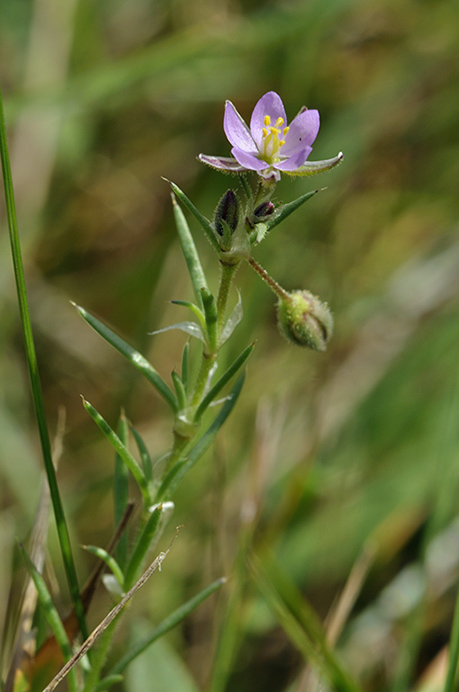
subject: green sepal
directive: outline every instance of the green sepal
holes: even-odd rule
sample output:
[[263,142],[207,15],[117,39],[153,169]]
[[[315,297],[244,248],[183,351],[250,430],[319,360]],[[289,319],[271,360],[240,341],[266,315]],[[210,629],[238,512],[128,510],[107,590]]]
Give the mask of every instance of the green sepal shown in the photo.
[[266,224],[265,234],[271,231],[272,229],[283,221],[292,213],[321,190],[316,190],[307,193],[292,201],[280,207],[274,216]]
[[335,167],[341,163],[343,159],[343,153],[341,152],[336,156],[329,159],[317,161],[307,162],[302,166],[292,171],[284,170],[281,173],[294,177],[305,177],[315,175],[329,170]]
[[144,472],[138,463],[117,435],[105,420],[89,402],[82,397],[84,407],[102,432],[113,447],[119,456],[126,465],[137,483],[147,505],[150,505],[150,497],[148,485]]
[[189,228],[185,217],[173,194],[171,194],[173,210],[177,231],[191,280],[198,305],[202,308],[202,300],[201,291],[203,288],[207,289],[207,284],[205,276],[194,241]]
[[224,423],[231,412],[237,400],[243,385],[245,377],[244,372],[236,382],[224,403],[222,409],[198,441],[191,449],[185,457],[181,459],[172,467],[163,480],[157,494],[157,501],[162,501],[171,497],[185,475],[205,453],[211,444],[214,438]]
[[194,418],[195,422],[198,422],[208,407],[217,397],[226,384],[234,377],[250,356],[256,343],[252,343],[244,349],[244,350],[236,359],[209,391],[203,399],[196,411]]
[[211,244],[218,253],[221,250],[213,228],[211,222],[203,215],[201,213],[181,189],[174,183],[164,178],[170,185],[174,193],[183,204],[193,215],[197,220],[201,226]]
[[174,394],[153,366],[148,362],[146,358],[132,347],[114,332],[83,308],[72,302],[72,304],[77,310],[80,315],[96,332],[118,351],[138,370],[143,374],[146,379],[150,382],[169,405],[175,413],[177,409],[177,403]]

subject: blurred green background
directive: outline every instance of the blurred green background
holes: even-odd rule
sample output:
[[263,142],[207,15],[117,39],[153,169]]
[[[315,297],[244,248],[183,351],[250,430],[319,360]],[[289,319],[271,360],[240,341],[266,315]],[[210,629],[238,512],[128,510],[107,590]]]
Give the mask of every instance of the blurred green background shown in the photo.
[[[405,673],[413,686],[448,641],[459,561],[458,490],[459,199],[459,9],[453,0],[302,0],[296,1],[216,0],[3,0],[0,6],[0,68],[30,303],[51,434],[66,415],[59,479],[75,542],[105,545],[112,529],[112,452],[81,406],[81,393],[114,425],[123,406],[158,457],[169,447],[170,419],[155,393],[74,313],[70,299],[96,314],[144,353],[165,377],[179,363],[185,336],[175,331],[151,337],[148,333],[186,317],[170,300],[192,298],[173,224],[168,186],[161,175],[179,184],[204,214],[211,216],[220,196],[237,181],[204,167],[195,158],[200,153],[230,155],[222,124],[224,101],[229,98],[247,120],[259,96],[272,89],[282,96],[290,119],[303,105],[320,110],[322,125],[310,160],[329,158],[343,150],[342,166],[317,178],[280,181],[276,198],[287,202],[308,190],[328,186],[273,232],[255,256],[285,288],[308,288],[332,305],[336,332],[324,356],[286,345],[277,332],[273,297],[247,265],[236,277],[246,316],[224,354],[229,359],[254,338],[257,342],[241,399],[211,453],[195,469],[176,498],[176,511],[165,540],[176,524],[186,524],[164,568],[130,607],[135,636],[216,577],[231,574],[241,529],[255,513],[254,544],[273,552],[290,578],[324,618],[365,546],[375,547],[375,559],[339,644],[343,660],[366,690],[397,689]],[[4,213],[1,205],[0,338],[0,619],[5,615],[14,539],[27,537],[37,504],[41,463],[30,402]],[[301,690],[302,659],[253,584],[246,583],[239,613],[238,649],[227,690]],[[213,652],[233,584],[131,669],[125,691],[205,689],[211,674]],[[400,656],[421,586],[418,565],[430,584],[420,648],[406,666]],[[219,270],[212,250],[190,218],[210,283],[215,287]],[[94,559],[75,549],[82,580]],[[109,605],[102,595],[93,610],[94,624]]]

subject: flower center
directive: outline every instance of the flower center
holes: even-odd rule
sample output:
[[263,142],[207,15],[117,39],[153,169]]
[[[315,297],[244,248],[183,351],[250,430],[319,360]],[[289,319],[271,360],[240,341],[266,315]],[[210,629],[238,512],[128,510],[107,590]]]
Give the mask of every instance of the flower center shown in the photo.
[[263,150],[261,151],[262,157],[267,163],[272,164],[280,160],[278,153],[280,149],[285,143],[285,137],[289,130],[288,126],[282,128],[284,121],[280,116],[276,121],[274,125],[271,125],[271,119],[269,115],[264,116],[264,125],[262,132]]

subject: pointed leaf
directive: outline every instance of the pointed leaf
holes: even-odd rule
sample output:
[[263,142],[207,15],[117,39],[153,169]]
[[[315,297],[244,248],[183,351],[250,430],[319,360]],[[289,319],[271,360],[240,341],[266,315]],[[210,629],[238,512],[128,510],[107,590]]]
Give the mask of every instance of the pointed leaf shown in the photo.
[[182,249],[190,276],[197,302],[200,307],[202,307],[202,302],[201,289],[207,289],[207,284],[196,247],[185,217],[173,194],[171,194],[172,199],[173,209],[176,226]]
[[215,236],[213,227],[209,220],[200,212],[182,190],[174,183],[170,181],[167,181],[170,185],[175,194],[182,203],[195,217],[200,224],[211,244],[217,252],[220,252],[220,247],[218,241]]
[[239,292],[238,297],[238,301],[230,316],[226,322],[221,334],[219,341],[219,348],[229,339],[237,325],[239,324],[242,319],[243,315],[243,310],[241,296]]
[[204,314],[201,309],[193,303],[189,301],[179,300],[171,300],[172,304],[183,306],[189,308],[195,315],[198,319],[200,324],[204,331],[206,323]]
[[152,365],[147,361],[145,357],[129,345],[114,332],[84,309],[72,302],[74,306],[83,319],[103,338],[131,362],[134,367],[139,370],[171,407],[174,413],[178,407],[173,393]]
[[223,388],[245,363],[252,352],[255,344],[253,343],[244,349],[244,350],[220,378],[210,390],[204,398],[196,411],[194,419],[196,423],[200,420],[203,414],[210,404],[215,401],[216,398]]
[[119,456],[123,460],[139,486],[141,492],[147,505],[151,504],[148,486],[145,476],[139,464],[109,425],[105,420],[90,403],[83,398],[83,405],[105,436],[112,445]]
[[148,482],[152,481],[152,472],[153,466],[151,458],[149,452],[145,443],[139,432],[137,430],[131,423],[130,428],[136,443],[137,448],[139,452],[142,463],[143,469]]
[[245,377],[243,373],[235,383],[221,410],[212,423],[186,456],[180,460],[173,466],[164,479],[158,491],[157,500],[160,501],[171,497],[185,475],[204,454],[211,444],[217,433],[224,423],[234,407],[243,385]]
[[124,579],[123,573],[119,565],[113,556],[104,549],[100,547],[91,545],[86,545],[82,547],[90,553],[94,555],[100,559],[105,563],[112,573],[119,585],[123,587]]
[[213,295],[208,291],[203,290],[202,293],[203,303],[205,315],[207,335],[208,346],[210,353],[214,353],[217,347],[218,325],[218,316],[217,305]]
[[174,324],[150,333],[153,335],[176,329],[180,330],[200,340],[205,343],[206,339],[201,328],[197,323],[189,321],[185,321],[183,322]]
[[156,627],[143,639],[134,646],[110,671],[110,675],[118,674],[122,673],[131,662],[148,648],[153,643],[172,629],[199,606],[205,600],[222,586],[226,582],[226,578],[221,578],[212,583],[176,610],[170,615],[160,624]]

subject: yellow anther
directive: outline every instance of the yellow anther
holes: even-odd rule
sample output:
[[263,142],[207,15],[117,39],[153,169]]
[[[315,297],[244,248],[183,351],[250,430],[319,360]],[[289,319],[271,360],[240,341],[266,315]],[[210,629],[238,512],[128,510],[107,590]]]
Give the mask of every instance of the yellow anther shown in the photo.
[[280,140],[279,142],[279,146],[283,146],[285,144],[285,140]]
[[286,126],[283,130],[283,134],[284,136],[287,135],[288,132],[290,128],[288,127],[290,126]]
[[278,128],[282,125],[284,121],[282,117],[280,117],[276,120],[275,127]]
[[266,115],[264,118],[264,123],[267,128],[271,123],[271,120],[269,115]]
[[268,131],[266,127],[262,128],[262,132],[264,138],[265,137],[268,135]]

